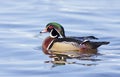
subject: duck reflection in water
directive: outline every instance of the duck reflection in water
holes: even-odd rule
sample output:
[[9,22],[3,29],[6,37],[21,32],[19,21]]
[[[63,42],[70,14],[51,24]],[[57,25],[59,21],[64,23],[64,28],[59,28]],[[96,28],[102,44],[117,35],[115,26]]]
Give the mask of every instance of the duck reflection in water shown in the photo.
[[[73,54],[76,54],[74,53],[72,54],[72,56],[69,55],[67,54],[66,55],[56,54],[55,55],[48,56],[53,59],[51,61],[45,61],[45,63],[52,63],[53,64],[52,67],[61,66],[61,65],[66,65],[66,64],[77,64],[77,65],[83,65],[83,66],[93,66],[98,64],[95,63],[96,61],[101,61],[101,59],[96,59],[95,57],[97,57],[97,55],[99,55],[99,54],[96,54],[96,55],[82,54],[78,56],[73,55]],[[66,61],[71,59],[81,60],[81,61],[92,61],[89,63],[87,62],[87,63],[85,62],[85,63],[80,63],[80,62],[73,61],[71,62],[71,61]],[[78,55],[78,54],[77,54]],[[74,56],[74,57],[73,57]],[[93,56],[94,56],[94,57]]]
[[45,54],[50,55],[54,60],[52,61],[56,64],[64,64],[66,63],[66,59],[71,58],[79,58],[83,56],[83,54],[91,55],[95,54],[93,55],[97,54],[97,50],[99,46],[100,47],[102,45],[106,45],[110,43],[106,41],[93,41],[91,40],[95,40],[99,39],[93,36],[77,37],[66,37],[65,32],[63,26],[55,22],[51,22],[47,24],[45,29],[39,33],[44,33],[49,32],[50,34],[51,35],[47,37],[44,41],[42,45],[42,49]]

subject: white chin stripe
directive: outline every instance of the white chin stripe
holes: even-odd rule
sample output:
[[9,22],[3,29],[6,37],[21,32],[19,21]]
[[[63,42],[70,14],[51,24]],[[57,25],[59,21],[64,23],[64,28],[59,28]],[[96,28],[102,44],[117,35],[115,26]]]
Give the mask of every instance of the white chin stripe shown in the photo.
[[57,37],[57,35],[53,36],[52,34],[53,30],[51,30],[50,35],[50,37],[55,38]]
[[56,35],[57,36],[52,36],[50,33],[50,37],[55,38],[58,36]]

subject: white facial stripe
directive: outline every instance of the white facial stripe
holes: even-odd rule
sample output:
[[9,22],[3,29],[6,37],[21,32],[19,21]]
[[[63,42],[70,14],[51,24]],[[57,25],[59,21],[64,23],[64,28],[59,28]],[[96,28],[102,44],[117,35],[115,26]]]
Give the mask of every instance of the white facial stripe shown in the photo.
[[61,33],[56,29],[54,28],[59,34],[62,38],[62,36]]
[[52,35],[53,29],[52,29],[50,33],[50,37],[55,38],[57,37],[57,35],[55,36]]

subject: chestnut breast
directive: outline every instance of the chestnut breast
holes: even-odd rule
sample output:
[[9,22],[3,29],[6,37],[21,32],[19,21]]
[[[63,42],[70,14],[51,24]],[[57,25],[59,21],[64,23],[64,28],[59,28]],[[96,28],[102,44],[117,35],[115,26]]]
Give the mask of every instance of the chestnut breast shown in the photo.
[[52,45],[52,42],[54,39],[55,38],[47,37],[44,41],[42,45],[42,49],[45,54],[50,54],[48,50],[50,45],[51,43]]

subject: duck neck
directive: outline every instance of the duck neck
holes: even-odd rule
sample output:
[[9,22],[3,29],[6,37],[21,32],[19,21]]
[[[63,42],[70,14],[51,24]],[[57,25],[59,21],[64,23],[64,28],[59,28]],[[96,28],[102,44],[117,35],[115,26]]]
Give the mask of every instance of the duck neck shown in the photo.
[[42,49],[45,54],[50,54],[49,51],[50,46],[51,46],[55,38],[51,38],[50,36],[48,37],[44,40],[44,41],[42,45]]

